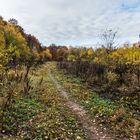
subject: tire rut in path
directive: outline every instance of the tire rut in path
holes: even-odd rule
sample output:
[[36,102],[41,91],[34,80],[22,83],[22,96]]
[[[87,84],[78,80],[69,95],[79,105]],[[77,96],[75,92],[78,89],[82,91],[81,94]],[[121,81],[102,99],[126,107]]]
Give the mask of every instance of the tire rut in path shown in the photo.
[[95,120],[91,120],[89,115],[87,115],[87,111],[83,108],[84,107],[78,104],[73,101],[71,101],[69,97],[67,92],[64,89],[58,82],[51,73],[49,70],[49,74],[50,78],[54,84],[57,89],[65,99],[66,101],[66,106],[71,109],[72,113],[73,111],[74,113],[78,118],[84,129],[88,136],[91,140],[113,140],[110,136],[97,125]]

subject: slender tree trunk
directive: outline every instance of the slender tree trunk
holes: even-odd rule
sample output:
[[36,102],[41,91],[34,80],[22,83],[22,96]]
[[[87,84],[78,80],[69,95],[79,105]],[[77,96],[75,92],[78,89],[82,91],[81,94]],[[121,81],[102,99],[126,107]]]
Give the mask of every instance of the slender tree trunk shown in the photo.
[[29,92],[29,77],[28,79],[29,72],[31,67],[29,66],[27,66],[26,69],[26,71],[24,79],[24,95],[27,96],[28,96]]

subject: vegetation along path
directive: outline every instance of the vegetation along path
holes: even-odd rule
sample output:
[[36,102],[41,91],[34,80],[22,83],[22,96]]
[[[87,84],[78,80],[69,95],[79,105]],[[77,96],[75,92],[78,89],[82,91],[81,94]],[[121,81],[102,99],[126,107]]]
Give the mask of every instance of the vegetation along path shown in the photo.
[[97,125],[95,120],[89,118],[91,117],[87,114],[87,111],[83,108],[84,107],[76,103],[69,98],[69,95],[65,90],[59,83],[55,78],[51,72],[51,70],[49,70],[49,74],[50,78],[53,82],[55,85],[57,89],[62,95],[65,98],[66,102],[66,106],[70,108],[72,112],[74,112],[78,117],[80,122],[85,130],[86,133],[87,131],[87,135],[91,138],[89,139],[98,140],[109,140],[112,138],[106,133],[108,132],[103,131],[102,128]]
[[74,75],[70,74],[67,70],[59,68],[59,63],[54,63],[50,62],[52,63],[47,63],[48,71],[48,75],[53,84],[54,88],[55,86],[58,94],[59,92],[65,100],[65,107],[68,107],[71,111],[71,113],[73,113],[77,116],[78,120],[82,125],[87,135],[92,139],[102,139],[107,140],[105,139],[119,140],[123,139],[124,140],[139,140],[139,117],[135,116],[131,110],[122,103],[115,101],[111,100],[107,98],[100,97],[99,93],[98,93],[84,81],[81,78]]

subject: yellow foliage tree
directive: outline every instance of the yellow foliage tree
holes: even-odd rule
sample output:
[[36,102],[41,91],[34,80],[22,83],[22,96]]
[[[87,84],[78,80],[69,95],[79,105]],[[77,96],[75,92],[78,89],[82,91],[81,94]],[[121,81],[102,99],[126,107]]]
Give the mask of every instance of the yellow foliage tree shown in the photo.
[[94,52],[93,48],[88,48],[87,51],[88,58],[91,60],[92,58],[93,60]]

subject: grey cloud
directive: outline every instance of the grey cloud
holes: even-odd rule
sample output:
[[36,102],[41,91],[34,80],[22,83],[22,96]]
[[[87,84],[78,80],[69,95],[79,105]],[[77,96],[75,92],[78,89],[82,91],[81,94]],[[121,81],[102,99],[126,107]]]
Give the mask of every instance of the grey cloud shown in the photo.
[[[7,19],[11,17],[16,18],[19,22],[25,29],[29,33],[36,35],[42,43],[46,44],[55,43],[68,43],[72,44],[79,43],[79,44],[84,43],[91,43],[93,40],[93,45],[97,41],[99,34],[106,28],[119,29],[119,33],[122,40],[126,41],[126,39],[135,40],[138,38],[138,34],[140,34],[140,30],[139,26],[140,22],[140,3],[137,2],[140,0],[80,0],[23,0],[6,0],[1,2],[0,9],[0,14]],[[134,10],[130,11],[126,9],[122,9],[122,5],[126,6],[127,8],[135,6]]]

